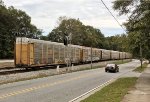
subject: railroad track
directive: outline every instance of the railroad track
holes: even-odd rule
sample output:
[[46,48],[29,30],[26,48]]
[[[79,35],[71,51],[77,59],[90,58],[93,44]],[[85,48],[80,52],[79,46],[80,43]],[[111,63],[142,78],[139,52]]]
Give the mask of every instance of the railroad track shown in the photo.
[[0,71],[3,70],[7,70],[16,69],[16,67],[3,67],[1,68],[0,66]]
[[[57,65],[50,65],[46,66],[42,66],[30,68],[24,68],[10,67],[0,67],[0,76],[5,75],[15,74],[20,73],[30,72],[34,71],[47,70],[52,69],[56,69]],[[60,65],[60,68],[62,68],[66,67],[66,65]],[[83,65],[81,64],[75,64],[78,65]],[[86,64],[88,64],[87,62]]]
[[22,69],[16,68],[12,68],[14,69],[1,69],[0,72],[0,76],[3,75],[15,74],[20,73],[26,72],[27,71]]
[[51,66],[45,66],[47,67],[42,67],[36,68],[32,69],[34,68],[25,69],[27,68],[18,68],[14,67],[10,68],[0,68],[0,76],[3,75],[15,74],[20,73],[30,72],[35,71],[44,70],[53,69],[57,67]]
[[[46,70],[52,69],[56,69],[56,66],[46,66],[44,67],[31,68],[29,69],[24,68],[10,67],[0,67],[0,76],[5,75],[13,74],[22,73],[35,71]],[[90,63],[86,63],[84,64],[76,64],[79,65],[85,65]],[[61,66],[59,67],[62,68],[67,67],[63,65]],[[96,63],[98,62],[94,62],[92,63]],[[106,61],[101,61],[104,62]],[[109,62],[109,61],[108,60],[108,62]]]

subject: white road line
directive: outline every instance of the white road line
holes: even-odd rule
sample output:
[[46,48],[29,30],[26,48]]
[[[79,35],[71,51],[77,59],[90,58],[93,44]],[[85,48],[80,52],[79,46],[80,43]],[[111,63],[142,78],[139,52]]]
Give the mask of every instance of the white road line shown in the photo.
[[92,95],[90,93],[94,92],[95,90],[95,93],[97,89],[102,88],[107,85],[119,78],[125,74],[127,74],[127,73],[132,71],[133,69],[130,70],[122,74],[115,78],[113,78],[106,82],[96,87],[81,95],[67,102],[79,102],[76,100],[78,100],[85,96],[89,94]]
[[70,102],[74,102],[83,97],[86,95],[87,95],[92,92],[94,92],[94,91],[107,85],[115,80],[116,80],[116,78],[112,78],[112,79],[94,88],[83,94],[69,101]]

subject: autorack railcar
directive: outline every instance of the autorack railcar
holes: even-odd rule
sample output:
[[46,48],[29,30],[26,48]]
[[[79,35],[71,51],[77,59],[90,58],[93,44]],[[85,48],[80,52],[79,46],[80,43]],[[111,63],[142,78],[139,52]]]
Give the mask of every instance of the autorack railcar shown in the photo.
[[114,60],[120,59],[119,52],[120,51],[111,51],[111,59]]
[[40,40],[36,39],[32,39],[24,37],[19,37],[16,39],[15,56],[15,65],[19,67],[24,67],[41,66],[53,64],[65,64],[69,62],[70,60],[73,63],[80,63],[78,62],[82,61],[81,56],[81,52],[82,46],[72,45],[69,47],[64,46],[62,43],[58,43],[54,42]]
[[69,44],[69,46],[65,46],[63,43],[59,43],[55,42],[41,40],[37,39],[33,39],[24,37],[18,37],[16,38],[15,51],[15,65],[18,67],[31,67],[40,66],[64,64],[73,63],[77,63],[75,64],[82,63],[86,63],[91,61],[96,61],[116,59],[120,59],[131,58],[131,54],[124,52],[115,51],[103,49],[94,48],[76,45],[73,45]]
[[101,60],[111,60],[111,50],[101,49],[102,53],[102,57]]

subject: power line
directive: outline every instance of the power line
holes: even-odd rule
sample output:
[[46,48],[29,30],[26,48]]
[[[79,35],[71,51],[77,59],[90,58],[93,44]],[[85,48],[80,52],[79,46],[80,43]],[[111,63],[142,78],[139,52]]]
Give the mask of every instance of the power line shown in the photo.
[[125,30],[116,18],[109,9],[103,1],[104,0],[101,0],[101,1],[106,8],[116,21],[122,29],[126,32]]

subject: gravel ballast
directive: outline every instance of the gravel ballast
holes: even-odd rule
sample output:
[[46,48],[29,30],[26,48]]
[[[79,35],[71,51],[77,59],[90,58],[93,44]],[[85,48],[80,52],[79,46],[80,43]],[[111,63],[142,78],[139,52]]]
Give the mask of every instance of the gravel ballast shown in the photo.
[[[49,76],[60,74],[62,74],[70,72],[78,71],[83,70],[90,69],[91,65],[89,64],[86,64],[82,65],[68,67],[60,68],[59,69],[57,68],[55,69],[39,70],[28,72],[20,73],[5,75],[0,75],[0,86],[1,84],[5,84],[7,83],[19,81],[32,79],[44,77]],[[93,63],[93,68],[99,67],[98,68],[105,66],[107,63],[112,63],[117,61],[107,61],[103,62]]]

